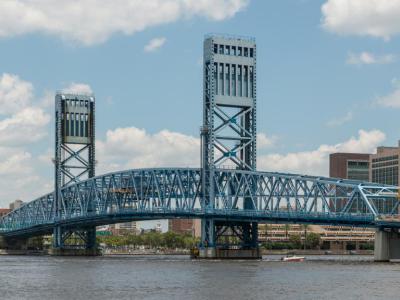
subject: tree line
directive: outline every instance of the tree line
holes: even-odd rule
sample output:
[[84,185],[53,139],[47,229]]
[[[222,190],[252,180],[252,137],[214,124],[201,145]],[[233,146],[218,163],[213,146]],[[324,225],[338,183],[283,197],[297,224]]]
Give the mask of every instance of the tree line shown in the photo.
[[152,232],[144,233],[139,235],[129,234],[118,236],[114,235],[104,236],[97,236],[97,243],[100,245],[104,245],[108,247],[114,247],[129,246],[135,248],[144,247],[153,249],[155,248],[178,249],[190,249],[198,245],[200,239],[195,238],[190,235],[185,235],[172,232],[169,232],[162,233],[156,232]]

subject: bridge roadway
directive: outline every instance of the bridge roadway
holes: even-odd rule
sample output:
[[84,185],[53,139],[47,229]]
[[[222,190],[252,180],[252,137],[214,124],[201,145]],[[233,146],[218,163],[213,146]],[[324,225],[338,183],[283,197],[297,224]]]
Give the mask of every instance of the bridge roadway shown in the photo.
[[[299,223],[318,224],[400,228],[399,215],[398,187],[349,180],[257,171],[248,171],[229,169],[216,169],[214,176],[215,189],[214,202],[205,207],[201,193],[201,170],[194,168],[166,168],[162,169],[141,169],[116,172],[99,176],[64,187],[61,191],[62,212],[59,218],[55,217],[54,193],[50,193],[28,203],[4,216],[0,220],[0,234],[6,237],[24,237],[52,233],[54,227],[60,225],[66,228],[81,228],[129,221],[177,218],[208,218],[227,221],[251,221],[281,223]],[[251,198],[252,209],[244,209],[244,198]]]

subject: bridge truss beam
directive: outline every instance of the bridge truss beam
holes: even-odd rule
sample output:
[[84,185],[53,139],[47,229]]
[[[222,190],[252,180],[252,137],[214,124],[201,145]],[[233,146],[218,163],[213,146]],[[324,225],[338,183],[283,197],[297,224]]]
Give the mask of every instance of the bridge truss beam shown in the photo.
[[[89,179],[63,187],[60,191],[61,212],[56,215],[54,193],[48,194],[28,203],[4,216],[0,220],[0,231],[2,235],[9,236],[31,235],[48,232],[59,226],[67,229],[138,220],[144,220],[178,218],[207,218],[215,221],[298,223],[323,224],[335,224],[355,226],[400,228],[399,215],[398,187],[346,180],[267,172],[221,169],[216,169],[214,179],[214,200],[211,206],[204,203],[201,193],[202,178],[200,169],[149,169],[131,170],[107,174]],[[254,209],[245,208],[245,199],[251,202]]]

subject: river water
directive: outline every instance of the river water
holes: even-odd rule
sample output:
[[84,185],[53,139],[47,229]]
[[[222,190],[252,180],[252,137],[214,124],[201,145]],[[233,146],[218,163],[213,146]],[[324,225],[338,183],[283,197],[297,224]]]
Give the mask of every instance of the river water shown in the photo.
[[85,258],[37,256],[0,256],[0,299],[400,299],[400,264],[390,263],[374,263],[371,256],[308,256],[305,262],[281,262],[278,256],[265,256],[262,261],[217,261],[191,260],[186,256],[123,256]]

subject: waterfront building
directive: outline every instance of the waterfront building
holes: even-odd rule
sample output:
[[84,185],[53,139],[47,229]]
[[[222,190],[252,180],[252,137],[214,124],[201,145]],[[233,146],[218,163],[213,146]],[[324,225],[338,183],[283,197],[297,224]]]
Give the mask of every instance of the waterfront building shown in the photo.
[[133,221],[132,222],[128,222],[122,223],[113,224],[109,225],[109,229],[112,233],[114,235],[119,235],[128,233],[131,234],[136,234],[138,233],[137,222]]
[[305,225],[307,226],[296,224],[259,224],[259,240],[261,243],[276,242],[290,242],[290,236],[299,236],[303,245],[306,235],[309,233],[315,233],[321,236],[321,247],[324,249],[337,250],[358,250],[361,244],[370,243],[374,242],[374,231],[367,228],[356,228],[345,226],[335,226]]
[[351,179],[365,181],[369,181],[369,161],[371,154],[361,153],[334,153],[330,154],[329,161],[329,177],[334,178]]
[[201,235],[201,223],[200,219],[170,219],[168,222],[168,231],[169,231],[180,234],[189,234],[195,237],[200,237]]
[[10,211],[11,213],[11,209],[4,208],[0,208],[0,217],[1,217],[9,213]]
[[[326,249],[336,250],[359,249],[360,244],[365,243],[372,243],[374,240],[374,231],[367,228],[359,228],[344,226],[324,226],[310,225],[305,227],[301,225],[275,224],[259,224],[259,238],[261,242],[289,242],[290,235],[299,235],[303,243],[307,232],[311,232],[319,234],[321,238],[322,246]],[[370,156],[373,154],[363,153],[334,153],[329,155],[329,177],[355,180],[368,181],[370,174],[369,168],[370,164]],[[332,202],[330,204],[337,207],[342,205],[340,198],[336,204]]]
[[370,169],[369,171],[370,181],[378,183],[399,186],[399,168],[400,146],[400,140],[397,147],[386,147],[382,146],[377,148],[377,153],[370,156]]
[[11,211],[17,209],[21,207],[24,203],[22,200],[18,199],[9,204],[9,208]]

